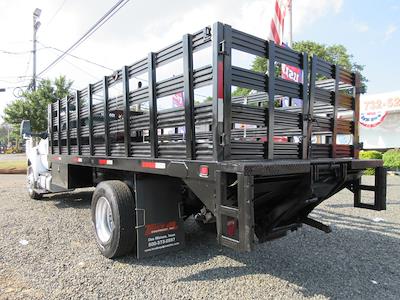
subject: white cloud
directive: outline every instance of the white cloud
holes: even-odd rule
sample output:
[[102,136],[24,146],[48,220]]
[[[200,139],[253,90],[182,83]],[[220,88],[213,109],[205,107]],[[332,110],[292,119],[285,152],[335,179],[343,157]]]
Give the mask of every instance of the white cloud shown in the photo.
[[384,41],[386,41],[390,39],[391,39],[392,35],[397,31],[398,27],[396,25],[392,24],[390,24],[387,28],[384,34]]
[[293,33],[295,34],[301,32],[305,27],[310,26],[322,17],[334,13],[336,14],[340,12],[343,5],[343,0],[317,0],[319,1],[311,0],[305,0],[301,1],[293,1]]
[[367,32],[369,31],[369,27],[367,23],[363,22],[359,22],[354,24],[355,28],[357,31],[362,33]]
[[[264,38],[268,37],[275,0],[221,0],[217,1],[209,0],[188,0],[184,1],[174,0],[167,1],[163,0],[139,1],[132,0],[89,39],[71,53],[113,68],[119,68],[125,64],[129,64],[145,56],[151,51],[156,51],[179,39],[186,33],[191,33],[213,23],[218,20],[231,25],[235,28]],[[4,28],[0,42],[0,50],[21,51],[30,50],[32,42],[32,12],[37,6],[43,10],[40,19],[42,25],[38,33],[38,39],[45,44],[65,50],[74,42],[96,21],[107,11],[113,2],[93,0],[81,1],[67,1],[49,26],[47,25],[64,0],[13,0],[15,1],[0,1],[0,28]],[[344,0],[303,0],[294,2],[293,13],[293,28],[295,34],[314,24],[322,17],[332,12],[339,13]],[[94,81],[93,75],[99,79],[110,72],[101,68],[67,57],[43,76],[51,78],[63,73],[75,81],[75,86],[81,88]],[[12,56],[0,54],[0,79],[8,80],[10,83],[0,81],[0,87],[17,85],[12,83],[18,80],[17,76],[24,75],[30,54]],[[57,57],[58,53],[50,49],[38,50],[38,72]],[[13,99],[12,88],[6,93],[0,93],[0,115],[6,103]],[[26,75],[31,75],[31,63]],[[29,79],[21,84],[29,83]]]

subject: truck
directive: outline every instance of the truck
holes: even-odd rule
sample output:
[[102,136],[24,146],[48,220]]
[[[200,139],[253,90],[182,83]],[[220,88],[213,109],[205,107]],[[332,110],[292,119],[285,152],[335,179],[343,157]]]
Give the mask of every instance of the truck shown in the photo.
[[[305,224],[328,233],[332,228],[308,216],[319,204],[343,189],[349,189],[353,194],[354,207],[378,210],[386,210],[386,173],[381,160],[359,160],[359,119],[360,75],[316,57],[301,53],[217,22],[192,34],[185,34],[179,41],[132,64],[125,66],[108,76],[48,106],[48,131],[43,133],[32,133],[29,121],[22,121],[21,132],[25,138],[28,161],[27,184],[30,197],[39,200],[44,194],[71,191],[78,188],[95,187],[91,204],[91,214],[96,242],[101,253],[109,258],[132,254],[139,259],[182,249],[185,244],[184,220],[192,216],[200,226],[215,229],[217,244],[243,252],[250,251],[259,243],[281,237]],[[263,73],[238,65],[235,58],[241,55],[266,58],[267,72]],[[180,74],[160,79],[160,69],[178,61],[180,65]],[[360,183],[365,168],[375,168],[375,184],[370,186]],[[279,72],[287,66],[301,70],[301,78],[284,78]],[[374,203],[362,202],[362,191],[373,191]],[[211,94],[199,102],[197,95],[205,87]],[[249,92],[240,97],[234,92],[238,88],[245,88]],[[170,107],[164,103],[172,97],[177,104]],[[339,136],[346,136],[347,145],[339,143]],[[344,112],[352,114],[352,119],[340,117]],[[38,147],[31,142],[40,136]]]

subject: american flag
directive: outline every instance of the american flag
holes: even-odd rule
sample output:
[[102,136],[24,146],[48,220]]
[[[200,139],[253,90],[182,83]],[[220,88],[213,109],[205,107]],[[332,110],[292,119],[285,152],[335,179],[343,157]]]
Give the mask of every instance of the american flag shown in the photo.
[[282,45],[283,41],[284,25],[284,21],[286,13],[291,3],[291,0],[276,0],[275,5],[275,13],[271,21],[271,24],[270,39],[275,41],[276,44],[281,45]]
[[[275,5],[275,13],[271,21],[270,36],[270,40],[272,40],[277,44],[281,46],[286,47],[286,46],[283,42],[284,26],[284,22],[286,13],[291,5],[292,0],[276,0]],[[302,74],[302,70],[294,66],[287,65],[283,63],[281,65],[281,70],[282,72],[281,77],[286,80],[293,81],[299,83],[303,82]]]

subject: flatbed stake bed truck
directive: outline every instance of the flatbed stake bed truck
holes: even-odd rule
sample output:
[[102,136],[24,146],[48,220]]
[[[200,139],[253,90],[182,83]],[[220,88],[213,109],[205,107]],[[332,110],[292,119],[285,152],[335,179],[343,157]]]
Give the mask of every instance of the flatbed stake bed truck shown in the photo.
[[[360,146],[358,133],[360,76],[306,53],[300,53],[235,29],[226,24],[216,23],[193,34],[185,34],[181,40],[130,65],[126,66],[97,82],[49,105],[48,131],[37,147],[31,147],[32,135],[28,121],[23,122],[21,131],[27,139],[28,171],[28,188],[31,198],[38,199],[45,194],[95,186],[91,207],[96,240],[101,253],[110,258],[132,253],[140,258],[183,248],[185,243],[183,225],[184,219],[193,215],[199,224],[215,226],[218,244],[240,251],[251,251],[256,243],[278,238],[306,224],[326,232],[332,231],[319,220],[309,218],[310,212],[323,201],[346,187],[354,194],[354,206],[378,210],[386,209],[386,173],[381,160],[358,160]],[[236,66],[233,58],[238,53],[267,58],[267,74]],[[303,70],[303,81],[297,82],[282,79],[278,71],[284,64]],[[174,62],[182,63],[180,75],[161,80],[157,78],[159,68]],[[366,168],[375,168],[375,186],[361,185],[361,175]],[[361,190],[374,191],[375,204],[361,203]],[[200,66],[196,54],[206,51],[211,54],[208,62]],[[235,86],[252,90],[247,96],[232,96]],[[198,101],[197,92],[200,88],[211,91],[206,101]],[[162,102],[172,97],[181,98],[181,104],[166,107]],[[344,112],[353,118],[341,118]],[[349,143],[338,143],[346,137]]]

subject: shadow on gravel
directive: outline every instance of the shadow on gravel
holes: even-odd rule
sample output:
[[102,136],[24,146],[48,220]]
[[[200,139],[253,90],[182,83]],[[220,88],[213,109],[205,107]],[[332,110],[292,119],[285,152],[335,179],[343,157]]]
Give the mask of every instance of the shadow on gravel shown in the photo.
[[[398,299],[400,280],[399,262],[400,258],[400,224],[386,221],[375,222],[369,218],[353,216],[317,208],[313,213],[316,218],[332,224],[333,233],[326,234],[306,226],[284,238],[256,246],[252,253],[238,253],[217,245],[214,233],[202,232],[191,218],[186,223],[186,247],[181,251],[137,261],[133,256],[117,259],[118,262],[134,266],[150,266],[168,268],[190,267],[201,264],[201,271],[195,272],[198,267],[194,268],[191,275],[179,278],[177,282],[195,282],[237,279],[242,276],[259,275],[257,281],[269,283],[265,276],[274,276],[299,287],[299,291],[306,297],[321,295],[331,298],[372,299]],[[54,201],[57,208],[76,208],[89,209],[92,191],[83,191],[78,193],[60,194],[48,197],[48,201]],[[215,261],[208,266],[209,261]]]
[[[388,191],[387,196],[387,199],[386,204],[389,205],[400,205],[400,198],[393,193],[389,194],[390,193]],[[374,200],[374,195],[372,191],[363,191],[362,194],[362,202],[367,203],[373,204]],[[354,203],[349,201],[348,203],[332,204],[326,204],[327,207],[336,208],[349,208],[354,207]],[[389,187],[400,186],[400,184],[387,184],[389,190]],[[349,199],[353,199],[351,194],[347,191],[344,191],[349,194]],[[397,199],[392,198],[397,196]]]
[[[117,260],[122,263],[135,265],[163,267],[169,268],[196,265],[215,259],[222,255],[232,259],[232,262],[224,260],[219,267],[206,269],[178,280],[180,282],[194,282],[234,279],[245,275],[261,275],[277,277],[298,286],[305,297],[317,295],[336,298],[361,298],[365,299],[382,298],[397,298],[400,281],[399,263],[400,259],[400,228],[398,224],[383,221],[378,223],[366,218],[360,218],[326,211],[319,209],[314,213],[317,217],[334,223],[332,234],[326,234],[305,226],[297,232],[280,239],[256,246],[255,251],[248,253],[237,253],[228,249],[222,249],[217,245],[214,234],[203,232],[189,222],[187,231],[186,248],[181,251],[140,261],[131,257]],[[267,280],[262,277],[256,280]]]
[[[348,204],[327,204],[328,207],[335,208],[350,208],[354,207],[354,205],[350,203]],[[387,201],[387,205],[400,205],[400,201]]]
[[55,206],[60,209],[70,208],[81,209],[90,209],[91,200],[93,192],[94,191],[80,191],[78,192],[65,193],[55,194],[44,198],[44,200],[51,201],[55,202]]

